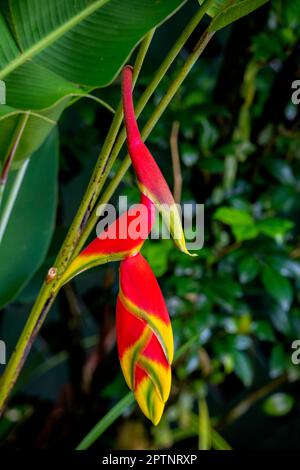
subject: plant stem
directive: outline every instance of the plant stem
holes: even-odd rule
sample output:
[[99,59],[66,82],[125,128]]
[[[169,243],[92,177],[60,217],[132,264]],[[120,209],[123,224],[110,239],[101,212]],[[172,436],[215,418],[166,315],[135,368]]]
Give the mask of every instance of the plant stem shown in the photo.
[[129,392],[102,418],[86,436],[80,443],[75,450],[85,450],[89,448],[103,433],[114,421],[121,416],[125,409],[126,409],[135,402],[134,394],[131,392]]
[[5,205],[5,206],[1,215],[0,222],[0,246],[9,220],[9,219],[17,197],[23,180],[29,163],[29,158],[23,162],[16,175]]
[[180,159],[179,149],[178,144],[178,140],[180,125],[179,121],[174,121],[172,127],[170,139],[170,144],[172,160],[173,172],[174,187],[173,191],[174,199],[176,203],[180,204],[182,188],[182,177]]
[[[146,140],[149,135],[173,98],[179,88],[214,34],[206,30],[198,42],[195,48],[171,84],[168,90],[145,125],[141,133],[143,140]],[[131,164],[130,156],[127,154],[118,171],[102,196],[99,201],[99,205],[105,205],[109,200],[119,185]],[[94,210],[87,223],[86,227],[74,252],[74,257],[79,253],[96,223],[99,216],[99,211]],[[109,163],[106,171],[109,172],[114,161],[118,155],[126,138],[125,129],[120,134],[113,149]],[[140,101],[137,106],[137,110],[136,114],[139,115]]]
[[206,401],[204,397],[199,399],[198,406],[199,410],[198,425],[198,450],[210,450],[211,446],[211,425],[208,407]]
[[[18,377],[24,363],[33,343],[60,288],[60,278],[71,257],[80,233],[86,222],[86,215],[91,209],[97,195],[97,185],[105,167],[112,146],[117,135],[122,122],[122,106],[120,105],[115,115],[109,132],[106,139],[91,179],[90,183],[69,231],[55,262],[54,268],[57,269],[57,274],[51,282],[44,282],[14,351],[0,381],[0,415],[2,412],[7,399]],[[155,30],[151,30],[142,42],[136,59],[134,78],[135,82],[140,71],[147,51]]]

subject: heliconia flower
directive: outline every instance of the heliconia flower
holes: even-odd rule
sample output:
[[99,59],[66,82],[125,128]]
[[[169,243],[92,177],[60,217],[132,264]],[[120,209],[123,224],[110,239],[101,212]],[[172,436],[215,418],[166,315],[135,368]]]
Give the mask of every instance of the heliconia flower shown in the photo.
[[123,105],[127,137],[127,145],[134,169],[136,173],[140,189],[143,194],[148,196],[151,201],[155,203],[176,244],[181,251],[192,256],[187,249],[179,211],[172,194],[159,168],[147,147],[143,142],[139,131],[135,116],[132,93],[132,78],[133,72],[131,66],[127,66],[123,69],[122,86]]
[[116,321],[118,350],[122,369],[126,381],[129,387],[134,393],[136,399],[143,412],[156,426],[161,418],[165,403],[169,396],[171,385],[171,366],[174,351],[172,330],[166,305],[157,281],[150,267],[142,255],[138,254],[122,261],[120,267],[120,290],[117,303],[117,314]]
[[61,284],[65,284],[76,275],[92,267],[112,261],[121,261],[120,270],[120,287],[117,303],[116,325],[118,350],[121,366],[126,382],[133,392],[142,411],[156,426],[159,422],[171,389],[171,368],[174,352],[173,335],[170,320],[164,299],[156,279],[149,265],[140,253],[143,244],[151,231],[155,218],[155,206],[159,210],[176,243],[182,252],[190,254],[187,250],[179,211],[169,188],[158,166],[141,138],[135,117],[132,94],[132,67],[126,66],[123,72],[123,102],[128,148],[137,177],[142,195],[140,205],[133,207],[111,224],[72,261],[61,278]]
[[142,194],[140,204],[132,207],[120,217],[116,220],[94,240],[72,261],[62,277],[61,282],[63,285],[78,274],[90,268],[112,261],[118,261],[135,254],[140,250],[144,242],[147,238],[152,228],[155,218],[155,207],[151,200],[146,196]]

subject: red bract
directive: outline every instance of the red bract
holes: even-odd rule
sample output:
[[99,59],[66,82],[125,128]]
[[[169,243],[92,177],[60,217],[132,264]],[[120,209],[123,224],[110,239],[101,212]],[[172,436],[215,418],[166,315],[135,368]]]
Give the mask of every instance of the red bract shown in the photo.
[[94,240],[73,260],[64,274],[62,279],[62,283],[66,283],[76,275],[90,268],[112,261],[118,261],[135,254],[140,250],[144,242],[147,238],[152,228],[155,218],[155,209],[154,205],[147,196],[142,195],[140,204],[132,207],[119,218],[115,221]]
[[134,112],[134,108],[132,94],[132,67],[126,66],[123,71],[122,89],[123,91],[123,104],[127,136],[128,149],[138,181],[141,192],[149,197],[149,198],[156,206],[160,212],[165,223],[180,250],[187,254],[190,254],[187,249],[178,205],[176,204],[172,194],[157,164],[146,146],[143,142],[138,128]]

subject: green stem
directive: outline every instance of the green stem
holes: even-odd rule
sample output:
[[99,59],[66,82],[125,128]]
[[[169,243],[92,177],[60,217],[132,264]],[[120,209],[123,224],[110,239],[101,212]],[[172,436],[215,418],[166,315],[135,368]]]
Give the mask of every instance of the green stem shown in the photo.
[[210,450],[211,446],[211,426],[209,412],[208,407],[206,401],[204,397],[199,399],[198,406],[199,410],[198,425],[198,446],[199,450]]
[[[78,233],[81,233],[81,228],[85,223],[85,217],[95,198],[97,183],[98,179],[101,175],[109,157],[110,147],[112,147],[122,122],[122,108],[119,106],[112,123],[110,130],[108,134],[85,195],[55,262],[54,269],[57,270],[57,275],[51,280],[46,280],[42,286],[29,317],[7,366],[0,380],[0,411],[2,412],[7,399],[17,379],[33,343],[45,319],[47,314],[53,303],[60,288],[60,278],[72,255],[73,251],[78,239]],[[136,59],[134,80],[136,80],[155,30],[151,30],[143,41]]]
[[121,416],[124,411],[131,405],[135,402],[134,393],[130,392],[114,406],[94,427],[85,437],[76,448],[75,450],[85,450],[89,448],[103,433],[114,421]]
[[12,186],[5,205],[0,219],[0,246],[9,220],[9,219],[17,197],[23,180],[29,163],[29,158],[23,162],[16,175]]
[[[214,33],[209,32],[206,30],[201,37],[194,50],[190,55],[178,74],[171,84],[168,90],[145,125],[141,133],[143,140],[146,140],[149,135],[164,112],[192,68],[198,59],[212,37]],[[113,194],[119,185],[131,164],[130,155],[129,157],[128,153],[116,174],[99,201],[99,204],[105,205]],[[96,223],[99,216],[99,211],[94,210],[91,215],[84,231],[74,252],[74,257],[80,252],[84,244]],[[119,153],[126,138],[125,129],[120,134],[115,145],[108,165],[106,171],[107,175],[111,169],[112,165]],[[137,106],[136,115],[139,115],[141,107],[141,102],[140,100]],[[144,103],[143,97],[141,99]]]

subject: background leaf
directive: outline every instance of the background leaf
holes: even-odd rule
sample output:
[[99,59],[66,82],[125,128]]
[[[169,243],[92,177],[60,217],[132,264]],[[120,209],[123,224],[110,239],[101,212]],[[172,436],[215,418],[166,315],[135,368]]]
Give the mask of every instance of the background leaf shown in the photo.
[[[47,252],[54,227],[57,202],[58,143],[57,131],[53,131],[43,145],[38,151],[36,157],[31,160],[29,164],[2,241],[0,245],[0,307],[4,306],[14,298],[32,277],[41,264]],[[15,175],[11,174],[4,195],[4,205]]]
[[270,0],[243,0],[241,1],[237,0],[235,3],[226,7],[215,17],[210,26],[210,31],[217,31],[223,28],[247,15],[251,13],[265,4]]
[[[163,21],[179,7],[183,4],[185,0],[137,0],[81,1],[65,0],[63,3],[57,0],[14,0],[10,2],[6,0],[0,6],[1,47],[0,54],[0,78],[7,82],[7,105],[0,108],[0,136],[0,162],[7,154],[20,113],[25,110],[34,111],[35,116],[31,118],[15,158],[16,162],[25,158],[38,148],[59,118],[70,97],[79,94],[83,95],[95,88],[108,85],[115,77],[133,49],[150,29]],[[23,57],[32,49],[31,62],[22,63]],[[16,67],[12,66],[20,59]]]
[[262,272],[262,281],[266,290],[273,299],[277,301],[284,310],[288,310],[290,308],[293,298],[293,292],[290,283],[286,278],[282,276],[277,272],[268,266],[265,266]]
[[292,396],[285,393],[277,393],[272,395],[264,401],[262,405],[263,411],[267,414],[271,416],[277,416],[277,417],[286,415],[290,412],[294,405],[294,399]]

